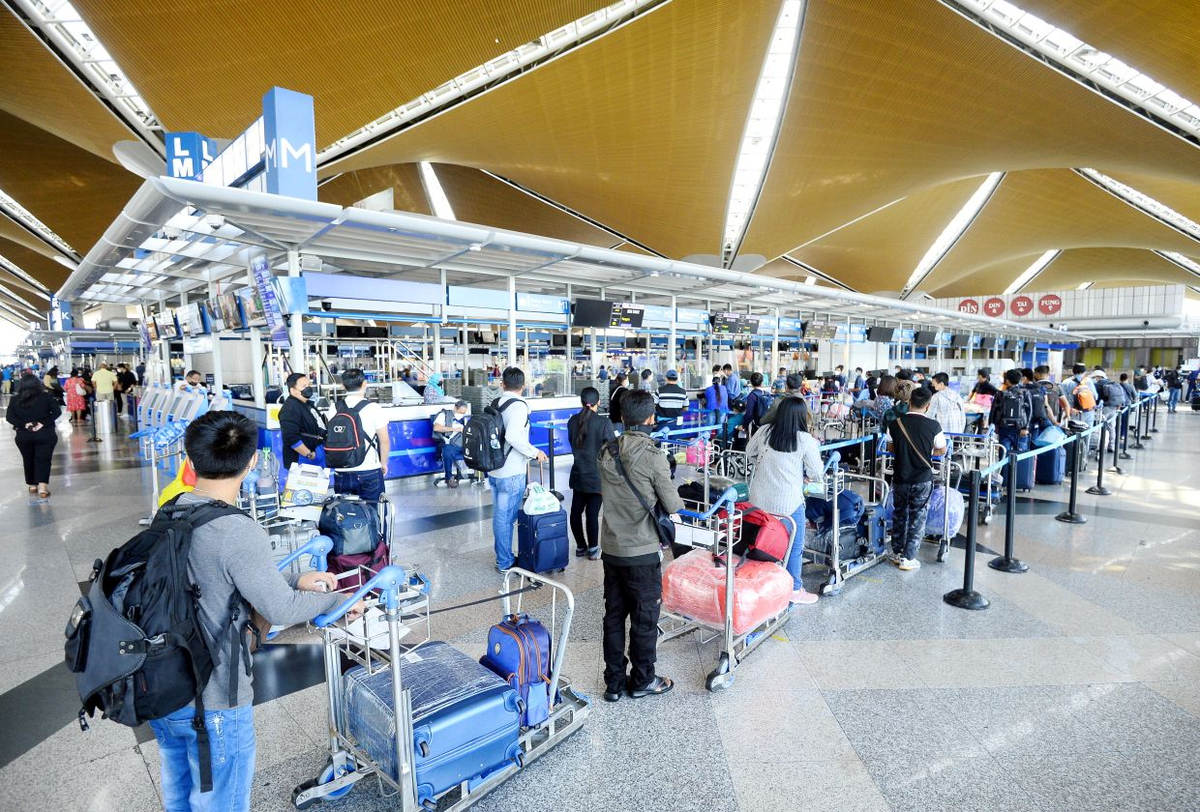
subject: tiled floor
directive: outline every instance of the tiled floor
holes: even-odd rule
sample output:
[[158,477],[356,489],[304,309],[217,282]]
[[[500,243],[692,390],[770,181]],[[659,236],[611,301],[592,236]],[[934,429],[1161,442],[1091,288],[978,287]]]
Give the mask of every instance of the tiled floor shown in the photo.
[[[842,594],[804,608],[740,668],[732,690],[709,695],[703,677],[716,661],[715,647],[687,637],[661,645],[658,667],[680,686],[667,698],[596,705],[584,729],[478,804],[481,810],[612,810],[787,812],[806,810],[1036,810],[1200,810],[1200,486],[1200,414],[1159,415],[1160,433],[1117,475],[1105,476],[1113,496],[1079,495],[1086,526],[1055,523],[1067,487],[1040,487],[1018,504],[1016,553],[1031,566],[1024,576],[994,572],[979,554],[976,585],[992,602],[988,611],[973,613],[948,607],[940,595],[961,583],[963,552],[939,566],[925,549],[923,570],[907,574],[881,566],[850,582]],[[78,730],[73,684],[60,663],[63,622],[93,560],[132,534],[148,505],[148,479],[123,437],[93,445],[79,432],[60,443],[50,504],[29,505],[11,445],[0,467],[0,636],[0,781],[13,808],[136,812],[158,808],[157,745],[129,730],[101,721],[85,734]],[[434,583],[436,604],[447,605],[494,595],[490,524],[470,512],[491,503],[487,490],[436,491],[426,482],[391,483],[400,514],[399,559],[418,564]],[[289,810],[291,789],[324,766],[325,695],[309,649],[289,648],[279,658],[295,683],[257,705],[258,757],[253,809]],[[564,577],[579,602],[565,669],[579,688],[596,696],[600,688],[601,565],[574,560]],[[475,654],[498,609],[493,603],[436,616],[435,634]],[[365,781],[333,808],[354,812],[396,808]],[[1002,515],[978,539],[993,550],[1003,547]],[[285,633],[283,646],[313,646],[315,638],[300,628]]]

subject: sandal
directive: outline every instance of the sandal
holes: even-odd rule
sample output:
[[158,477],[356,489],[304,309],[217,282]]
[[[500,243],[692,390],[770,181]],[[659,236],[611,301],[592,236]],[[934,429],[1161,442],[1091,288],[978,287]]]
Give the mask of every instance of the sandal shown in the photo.
[[641,698],[654,695],[655,696],[664,694],[670,691],[674,686],[673,681],[669,678],[657,676],[652,682],[642,689],[630,690],[628,695],[632,698]]
[[28,492],[32,494],[33,494],[37,493],[37,489],[36,486],[28,486]]
[[38,491],[38,496],[43,499],[48,498],[51,494],[49,490],[45,490],[43,491]]

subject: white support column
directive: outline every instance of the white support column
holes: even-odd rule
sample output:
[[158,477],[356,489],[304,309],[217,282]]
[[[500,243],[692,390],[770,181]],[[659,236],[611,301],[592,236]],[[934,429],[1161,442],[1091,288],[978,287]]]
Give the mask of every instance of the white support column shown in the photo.
[[[221,351],[221,334],[214,331],[211,335],[212,347],[212,357],[214,381],[213,391],[218,395],[223,392],[224,384]],[[210,281],[207,287],[207,291],[210,299],[215,299],[218,295],[218,288],[216,284]]]
[[677,369],[677,327],[676,298],[673,294],[670,299],[670,314],[667,365],[668,369]]
[[[565,365],[565,375],[567,392],[561,394],[567,394],[573,392],[573,383],[572,379],[573,369],[573,357],[572,334],[569,317],[565,329],[566,336]],[[569,282],[566,287],[566,297],[569,302],[572,298],[572,286]]]
[[846,341],[844,346],[843,361],[844,372],[848,378],[851,371],[851,334],[852,330],[851,317],[847,315],[846,322]]
[[[180,340],[183,347],[183,371],[185,375],[192,367],[192,360],[187,348],[187,340],[181,336]],[[188,303],[188,292],[180,292],[180,313]]]
[[509,305],[507,354],[507,364],[510,368],[516,365],[517,333],[516,287],[515,275],[510,275],[508,279]]
[[[289,362],[293,372],[302,373],[307,373],[305,342],[303,331],[304,316],[298,313],[290,315],[289,334],[290,347],[289,356]],[[288,253],[288,276],[297,279],[300,275],[299,252],[291,249]]]
[[779,367],[783,366],[780,362],[780,308],[774,308],[775,324],[772,338],[771,351],[771,365],[766,370],[773,382]]

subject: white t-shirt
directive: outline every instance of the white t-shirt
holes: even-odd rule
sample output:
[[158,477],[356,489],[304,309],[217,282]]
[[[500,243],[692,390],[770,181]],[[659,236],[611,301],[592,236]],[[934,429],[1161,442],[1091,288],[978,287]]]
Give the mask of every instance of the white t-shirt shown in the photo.
[[[377,403],[368,401],[368,405],[362,408],[359,415],[364,435],[364,439],[368,444],[367,453],[363,463],[353,468],[337,469],[344,471],[367,471],[381,469],[380,460],[376,446],[379,428],[387,427],[388,422],[381,406]],[[346,396],[345,400],[348,407],[353,407],[363,400],[363,396],[356,394]]]

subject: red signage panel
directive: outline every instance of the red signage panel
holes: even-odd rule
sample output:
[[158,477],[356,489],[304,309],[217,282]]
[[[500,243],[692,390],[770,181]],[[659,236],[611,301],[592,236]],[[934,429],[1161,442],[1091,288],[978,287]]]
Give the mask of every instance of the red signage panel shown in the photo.
[[1038,301],[1038,308],[1041,313],[1047,315],[1053,315],[1060,311],[1062,305],[1062,301],[1060,297],[1054,294],[1048,294],[1041,297]]
[[1016,316],[1025,316],[1032,312],[1034,305],[1033,301],[1029,296],[1021,295],[1012,299],[1009,305],[1009,309],[1012,314]]
[[998,297],[991,297],[984,302],[983,308],[985,313],[991,317],[998,317],[1004,313],[1005,309],[1005,304],[1004,300]]

